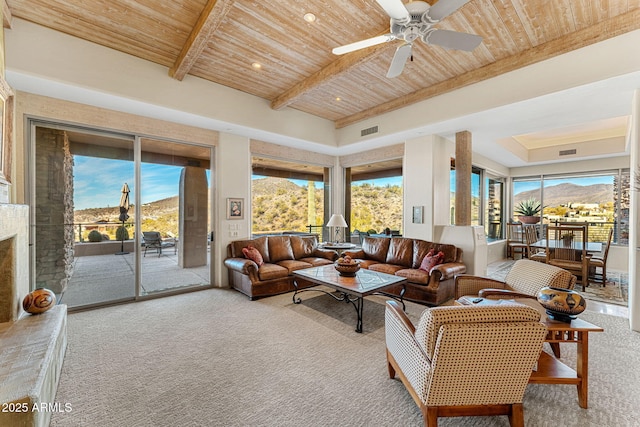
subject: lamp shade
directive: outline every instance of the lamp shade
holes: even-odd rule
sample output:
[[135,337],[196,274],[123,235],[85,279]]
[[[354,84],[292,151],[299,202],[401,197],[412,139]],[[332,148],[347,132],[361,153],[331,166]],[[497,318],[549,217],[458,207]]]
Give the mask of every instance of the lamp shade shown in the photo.
[[333,214],[330,219],[326,225],[330,227],[346,227],[348,226],[342,214]]

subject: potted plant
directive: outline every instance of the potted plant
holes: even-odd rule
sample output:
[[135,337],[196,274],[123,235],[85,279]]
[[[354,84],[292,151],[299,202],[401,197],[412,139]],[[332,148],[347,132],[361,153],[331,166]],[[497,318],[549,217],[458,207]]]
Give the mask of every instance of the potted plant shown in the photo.
[[540,221],[541,203],[535,199],[531,198],[519,203],[514,210],[515,213],[518,214],[518,219],[524,224],[535,224]]

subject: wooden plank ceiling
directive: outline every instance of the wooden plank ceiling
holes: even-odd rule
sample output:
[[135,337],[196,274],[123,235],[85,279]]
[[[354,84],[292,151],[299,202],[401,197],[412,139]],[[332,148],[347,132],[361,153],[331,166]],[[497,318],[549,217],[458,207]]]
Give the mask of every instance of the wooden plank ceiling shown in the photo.
[[[375,0],[162,0],[4,0],[11,16],[26,20],[166,66],[169,76],[182,80],[187,73],[267,99],[275,109],[290,107],[334,121],[340,127],[450,91],[579,48],[640,28],[640,0],[472,0],[435,27],[481,35],[484,42],[472,52],[452,51],[417,41],[414,45],[412,62],[408,62],[401,76],[391,79],[384,77],[399,40],[341,56],[332,55],[331,48],[389,32],[389,18]],[[316,15],[316,22],[307,22],[302,17],[309,12]],[[5,20],[5,27],[11,27],[10,18]]]

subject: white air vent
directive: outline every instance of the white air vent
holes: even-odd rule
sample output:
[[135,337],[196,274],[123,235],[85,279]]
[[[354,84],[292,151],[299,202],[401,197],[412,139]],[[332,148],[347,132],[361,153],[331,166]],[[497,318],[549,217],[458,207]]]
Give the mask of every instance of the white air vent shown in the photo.
[[378,128],[377,124],[376,126],[371,127],[366,129],[361,130],[361,136],[364,136],[376,133],[379,131]]
[[576,149],[570,149],[568,150],[560,150],[559,153],[560,156],[571,155],[578,153]]

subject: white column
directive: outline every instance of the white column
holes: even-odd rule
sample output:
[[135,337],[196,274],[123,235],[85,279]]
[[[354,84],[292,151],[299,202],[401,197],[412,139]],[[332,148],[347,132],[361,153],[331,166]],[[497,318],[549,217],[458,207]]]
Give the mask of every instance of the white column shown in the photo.
[[633,99],[631,123],[628,143],[629,143],[631,159],[630,163],[631,175],[630,208],[629,253],[629,319],[631,330],[640,331],[640,293],[636,285],[638,279],[640,274],[640,226],[637,225],[640,218],[640,190],[638,187],[638,183],[640,171],[640,89],[635,91]]

